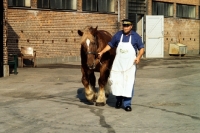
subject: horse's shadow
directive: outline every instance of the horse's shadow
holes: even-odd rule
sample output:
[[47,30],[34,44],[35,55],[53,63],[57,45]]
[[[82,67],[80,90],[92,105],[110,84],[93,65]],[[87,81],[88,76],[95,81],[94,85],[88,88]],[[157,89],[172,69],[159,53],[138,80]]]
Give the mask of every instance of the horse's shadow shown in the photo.
[[[94,103],[89,102],[86,98],[84,92],[84,88],[79,88],[77,91],[77,96],[75,97],[79,98],[80,102],[81,102],[87,105],[94,105]],[[111,107],[115,107],[115,104],[116,100],[115,96],[110,93],[107,99],[106,104]]]

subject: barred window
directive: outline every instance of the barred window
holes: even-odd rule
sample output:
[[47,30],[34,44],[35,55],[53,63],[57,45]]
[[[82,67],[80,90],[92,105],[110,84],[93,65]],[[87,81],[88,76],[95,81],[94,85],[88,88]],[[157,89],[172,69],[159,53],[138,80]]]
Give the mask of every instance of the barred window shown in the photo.
[[83,0],[82,3],[82,10],[85,11],[90,11],[99,12],[110,13],[114,12],[114,10],[115,0]]
[[176,10],[177,8],[176,15],[177,17],[186,18],[195,18],[195,6],[189,5],[187,5],[177,4]]
[[173,15],[173,3],[159,2],[153,2],[152,7],[152,15],[164,15],[166,17],[172,17]]
[[77,8],[77,0],[37,0],[37,7],[40,8],[52,9],[56,9],[60,10],[58,9],[67,10],[76,10]]
[[31,7],[31,0],[8,0],[8,6],[13,7]]

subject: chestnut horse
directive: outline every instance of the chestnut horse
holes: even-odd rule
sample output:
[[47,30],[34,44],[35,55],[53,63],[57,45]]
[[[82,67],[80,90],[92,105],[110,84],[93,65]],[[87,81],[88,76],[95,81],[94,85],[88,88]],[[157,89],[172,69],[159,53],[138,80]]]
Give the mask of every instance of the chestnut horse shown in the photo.
[[[109,91],[106,86],[110,72],[110,69],[112,65],[115,55],[116,50],[112,49],[102,55],[101,59],[98,59],[98,54],[108,43],[111,40],[112,36],[110,33],[104,30],[97,30],[97,26],[95,29],[91,26],[86,26],[82,31],[78,29],[78,34],[82,37],[80,42],[81,44],[81,51],[80,49],[81,55],[81,63],[82,79],[82,83],[84,86],[85,95],[88,101],[92,102],[92,103],[96,102],[96,106],[104,106],[106,103],[106,99],[109,95]],[[93,72],[100,72],[100,76],[98,80],[99,87],[98,92],[95,87],[96,81],[95,73]]]

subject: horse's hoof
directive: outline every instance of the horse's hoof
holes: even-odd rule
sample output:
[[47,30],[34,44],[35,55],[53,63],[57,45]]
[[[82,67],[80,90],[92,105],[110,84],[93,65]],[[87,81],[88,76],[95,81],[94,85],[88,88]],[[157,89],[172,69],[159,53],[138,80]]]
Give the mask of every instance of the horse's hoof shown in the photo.
[[101,103],[96,103],[96,106],[105,106],[105,103],[103,102]]

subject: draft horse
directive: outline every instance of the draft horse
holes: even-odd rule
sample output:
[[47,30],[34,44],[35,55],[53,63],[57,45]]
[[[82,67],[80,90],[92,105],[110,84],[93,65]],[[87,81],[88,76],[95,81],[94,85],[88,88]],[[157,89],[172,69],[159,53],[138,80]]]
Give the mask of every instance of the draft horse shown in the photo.
[[[108,79],[110,73],[110,69],[112,65],[115,55],[116,49],[112,49],[105,53],[104,53],[100,59],[98,59],[98,54],[108,43],[111,40],[112,36],[110,33],[104,30],[97,30],[98,26],[94,28],[91,26],[86,26],[82,31],[78,29],[78,33],[81,37],[80,44],[81,42],[80,56],[81,54],[81,65],[82,79],[82,83],[84,86],[84,90],[86,98],[89,102],[96,103],[96,106],[104,106],[106,103],[107,97],[109,96],[110,90],[106,87]],[[100,75],[98,81],[99,89],[95,89],[96,81],[95,72],[100,72]]]

